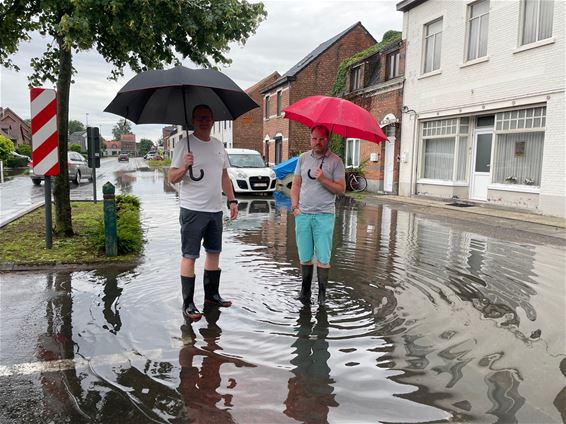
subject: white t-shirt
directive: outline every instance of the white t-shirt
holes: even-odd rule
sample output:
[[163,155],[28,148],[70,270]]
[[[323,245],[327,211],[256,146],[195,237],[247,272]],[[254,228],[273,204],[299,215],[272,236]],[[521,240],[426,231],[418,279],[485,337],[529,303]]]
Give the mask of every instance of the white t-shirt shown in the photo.
[[[228,158],[223,143],[215,138],[211,137],[209,141],[202,141],[193,134],[189,135],[191,152],[193,153],[194,163],[192,169],[194,177],[199,177],[201,168],[204,172],[204,177],[199,181],[195,181],[191,179],[188,170],[185,174],[181,183],[180,196],[180,206],[186,209],[205,212],[218,212],[222,210],[222,177],[223,169],[229,167]],[[187,152],[187,139],[183,138],[177,144],[174,149],[171,167],[178,168],[184,168],[184,156]]]

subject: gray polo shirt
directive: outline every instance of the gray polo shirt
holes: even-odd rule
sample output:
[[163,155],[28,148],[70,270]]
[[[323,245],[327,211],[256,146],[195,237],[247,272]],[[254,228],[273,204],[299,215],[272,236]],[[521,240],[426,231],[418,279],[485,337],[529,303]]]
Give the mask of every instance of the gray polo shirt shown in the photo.
[[299,197],[299,207],[301,212],[309,214],[320,213],[335,213],[335,203],[336,195],[328,190],[315,179],[311,179],[308,175],[308,169],[314,177],[314,172],[323,161],[322,169],[325,176],[335,181],[345,178],[345,169],[341,158],[328,149],[324,156],[324,161],[313,154],[312,150],[302,153],[297,163],[294,175],[300,176],[302,181]]

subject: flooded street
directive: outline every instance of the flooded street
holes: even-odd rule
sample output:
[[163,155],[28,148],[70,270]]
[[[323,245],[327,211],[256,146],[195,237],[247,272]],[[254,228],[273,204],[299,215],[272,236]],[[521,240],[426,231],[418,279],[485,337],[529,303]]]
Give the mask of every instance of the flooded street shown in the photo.
[[[393,204],[362,206],[347,200],[338,206],[332,266],[326,307],[304,307],[295,299],[301,284],[294,234],[294,219],[284,196],[239,199],[240,219],[225,223],[220,292],[234,303],[230,309],[205,308],[202,320],[188,325],[182,318],[179,270],[180,243],[177,196],[157,171],[116,173],[116,190],[141,197],[147,241],[141,264],[124,269],[109,267],[88,271],[32,272],[1,275],[2,344],[0,358],[0,422],[74,422],[133,423],[149,422],[272,423],[426,423],[430,422],[525,423],[558,423],[566,420],[565,273],[566,246],[554,240],[525,236],[517,231],[496,233],[491,226],[425,216]],[[199,307],[203,305],[202,282],[194,293]],[[197,263],[197,281],[202,281],[203,257]]]

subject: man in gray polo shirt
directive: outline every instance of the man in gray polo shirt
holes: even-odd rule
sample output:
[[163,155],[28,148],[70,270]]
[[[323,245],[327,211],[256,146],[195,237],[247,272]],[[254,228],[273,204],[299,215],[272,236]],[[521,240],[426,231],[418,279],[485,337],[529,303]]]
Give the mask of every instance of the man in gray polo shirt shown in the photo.
[[323,126],[316,126],[311,129],[311,150],[304,153],[300,156],[296,167],[291,190],[292,213],[295,217],[296,240],[301,264],[302,286],[298,299],[304,304],[310,303],[312,279],[314,266],[313,259],[315,253],[317,260],[317,273],[319,290],[318,295],[318,302],[320,306],[325,303],[335,218],[335,203],[336,195],[345,193],[345,171],[342,159],[328,149],[329,137],[329,130]]

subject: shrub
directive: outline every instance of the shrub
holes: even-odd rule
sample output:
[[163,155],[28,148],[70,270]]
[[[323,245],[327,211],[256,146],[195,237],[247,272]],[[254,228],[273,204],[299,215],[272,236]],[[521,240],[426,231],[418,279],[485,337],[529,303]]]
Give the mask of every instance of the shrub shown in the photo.
[[[138,197],[126,194],[121,194],[116,196],[117,242],[118,255],[122,255],[130,253],[140,253],[143,243],[143,234],[141,226],[140,213],[140,201]],[[92,241],[96,248],[103,251],[105,250],[105,238],[103,221],[101,221],[95,230],[90,235]]]

